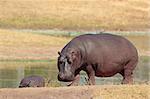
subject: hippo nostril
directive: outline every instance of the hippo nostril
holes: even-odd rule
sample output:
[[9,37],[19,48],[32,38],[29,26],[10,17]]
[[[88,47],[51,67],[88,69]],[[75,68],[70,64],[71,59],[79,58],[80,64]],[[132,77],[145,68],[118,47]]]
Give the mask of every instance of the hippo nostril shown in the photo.
[[64,78],[64,74],[60,73],[59,72],[58,77],[59,79],[63,79]]

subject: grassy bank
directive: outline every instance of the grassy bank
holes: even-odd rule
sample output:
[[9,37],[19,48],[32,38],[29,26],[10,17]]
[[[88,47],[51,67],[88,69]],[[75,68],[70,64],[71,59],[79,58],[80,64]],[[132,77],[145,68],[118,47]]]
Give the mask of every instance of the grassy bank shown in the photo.
[[[15,61],[22,60],[26,60],[30,61],[39,60],[52,60],[57,58],[58,54],[57,52],[61,50],[72,38],[73,37],[61,36],[61,33],[60,36],[52,36],[47,34],[47,35],[41,33],[25,32],[20,32],[3,29],[0,29],[0,59],[1,61],[6,60],[17,60]],[[150,56],[148,44],[149,40],[149,36],[145,35],[138,36],[136,35],[126,35],[128,36],[123,36],[125,37],[131,41],[137,48],[139,52],[139,55]],[[53,34],[55,34],[55,31],[53,31]]]
[[110,30],[145,30],[149,28],[150,26],[149,22],[150,18],[148,15],[150,3],[150,1],[148,0],[94,0],[33,0],[1,0],[0,3],[0,28],[22,28],[43,29],[52,29],[54,28],[63,29],[80,30],[78,29],[91,30],[103,29]]
[[30,32],[24,33],[17,32],[13,32],[9,30],[0,30],[0,60],[21,60],[19,59],[28,60],[50,60],[56,58],[58,54],[57,52],[61,50],[62,48],[71,38],[67,37],[57,37],[44,35],[31,33]]
[[67,87],[49,88],[35,88],[17,89],[0,89],[0,98],[5,99],[27,99],[32,97],[32,99],[43,99],[43,97],[47,99],[148,99],[150,98],[149,93],[150,95],[150,86],[146,85],[110,85],[106,86],[107,85],[103,86],[85,86],[71,87]]

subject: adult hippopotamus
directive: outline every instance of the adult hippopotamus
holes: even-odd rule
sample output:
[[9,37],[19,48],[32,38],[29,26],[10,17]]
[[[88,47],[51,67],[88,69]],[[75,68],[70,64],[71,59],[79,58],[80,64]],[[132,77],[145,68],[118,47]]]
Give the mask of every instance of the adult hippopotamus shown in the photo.
[[123,76],[123,80],[122,83],[124,84],[128,84],[133,82],[133,71],[135,68],[138,62],[138,54],[136,49],[132,43],[123,37],[121,36],[109,34],[84,34],[86,35],[81,35],[76,37],[69,42],[61,51],[62,52],[58,52],[59,56],[57,61],[59,73],[58,74],[58,80],[67,82],[72,81],[71,85],[77,84],[75,83],[78,82],[80,77],[79,76],[80,71],[82,70],[86,72],[88,76],[88,81],[90,85],[94,85],[95,83],[95,76],[100,77],[109,77],[119,73]]
[[22,79],[20,83],[19,88],[28,87],[44,87],[45,86],[45,82],[43,77],[39,76],[36,76],[32,75],[34,76],[29,76]]

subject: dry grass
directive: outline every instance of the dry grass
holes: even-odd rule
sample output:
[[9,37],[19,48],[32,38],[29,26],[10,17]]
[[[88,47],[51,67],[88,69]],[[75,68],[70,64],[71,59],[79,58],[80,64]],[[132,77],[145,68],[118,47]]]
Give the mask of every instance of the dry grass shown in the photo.
[[52,59],[56,58],[57,54],[57,52],[72,38],[62,37],[56,37],[43,35],[30,33],[26,33],[14,32],[10,30],[4,30],[0,29],[0,59],[3,60],[9,59],[7,60],[16,59],[37,59],[43,59],[45,60]]
[[146,85],[111,85],[107,86],[106,85],[102,86],[85,86],[71,87],[67,87],[49,88],[35,88],[17,89],[0,89],[0,98],[3,99],[30,99],[28,98],[37,99],[43,99],[43,97],[47,99],[149,99],[150,97],[150,86]]
[[139,56],[150,56],[150,46],[147,44],[150,43],[150,36],[148,35],[136,36],[130,35],[128,36],[123,36],[125,37],[134,44],[138,51]]
[[71,29],[75,30],[79,29],[94,30],[98,29],[117,30],[145,30],[149,28],[150,28],[150,24],[149,23],[150,17],[148,16],[148,12],[150,12],[149,5],[150,7],[150,1],[148,0],[0,0],[0,27],[7,28],[13,27],[14,28],[48,28]]
[[[4,29],[0,29],[0,60],[43,60],[56,59],[57,55],[58,56],[57,52],[61,50],[72,38],[70,37],[57,37],[48,35],[44,35],[36,33],[24,32],[20,32],[9,30]],[[149,50],[149,46],[148,48],[147,44],[149,41],[149,36],[145,35],[141,36],[134,36],[128,35],[130,36],[124,36],[128,39],[135,45],[138,50],[140,56],[142,55],[146,56],[150,56]]]

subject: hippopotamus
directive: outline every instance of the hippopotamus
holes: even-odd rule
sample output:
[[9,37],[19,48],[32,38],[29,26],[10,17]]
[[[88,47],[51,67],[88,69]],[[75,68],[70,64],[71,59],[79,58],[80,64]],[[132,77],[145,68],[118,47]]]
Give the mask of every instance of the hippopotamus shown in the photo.
[[28,87],[44,87],[45,86],[45,82],[43,77],[39,76],[31,75],[33,76],[29,76],[22,79],[20,83],[19,88]]
[[82,70],[86,72],[88,76],[88,84],[90,85],[94,85],[95,83],[95,76],[98,77],[109,77],[113,76],[118,73],[122,75],[123,77],[122,84],[132,84],[133,82],[133,71],[135,68],[138,62],[138,55],[137,50],[133,44],[130,41],[123,37],[118,35],[110,34],[106,33],[103,33],[99,34],[86,34],[78,36],[74,38],[67,44],[64,47],[58,54],[59,54],[57,62],[58,70],[58,80],[61,81],[67,82],[71,82],[70,86],[71,85],[75,85],[78,84],[80,77],[80,71]]

